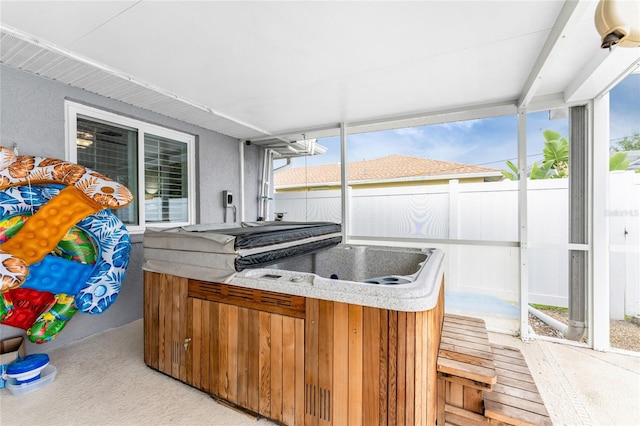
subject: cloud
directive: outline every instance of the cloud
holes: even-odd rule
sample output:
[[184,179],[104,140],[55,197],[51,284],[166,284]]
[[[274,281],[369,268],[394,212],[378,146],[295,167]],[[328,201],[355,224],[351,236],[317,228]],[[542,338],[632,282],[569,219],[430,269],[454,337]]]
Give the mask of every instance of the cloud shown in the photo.
[[483,121],[479,119],[472,120],[468,120],[448,123],[439,124],[446,129],[459,129],[467,131],[473,129],[476,125],[481,123]]

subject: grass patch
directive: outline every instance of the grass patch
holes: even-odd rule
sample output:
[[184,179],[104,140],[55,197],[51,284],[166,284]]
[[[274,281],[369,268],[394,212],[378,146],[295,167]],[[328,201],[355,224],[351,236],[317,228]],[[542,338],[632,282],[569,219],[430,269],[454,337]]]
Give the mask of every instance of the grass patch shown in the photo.
[[568,312],[568,308],[549,305],[537,304],[531,304],[529,305],[538,310],[551,310],[561,312]]

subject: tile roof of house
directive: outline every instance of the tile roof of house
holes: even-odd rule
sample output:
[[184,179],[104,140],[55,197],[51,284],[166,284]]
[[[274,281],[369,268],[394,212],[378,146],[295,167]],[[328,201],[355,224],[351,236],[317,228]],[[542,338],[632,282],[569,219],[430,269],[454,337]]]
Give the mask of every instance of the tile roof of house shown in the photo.
[[[437,160],[399,155],[391,155],[376,159],[353,162],[349,163],[348,172],[348,178],[350,182],[365,181],[382,181],[401,178],[409,178],[423,176],[446,176],[472,174],[482,174],[495,177],[499,169]],[[328,164],[315,166],[291,168],[282,170],[275,173],[274,178],[275,186],[292,186],[340,182],[340,164]]]

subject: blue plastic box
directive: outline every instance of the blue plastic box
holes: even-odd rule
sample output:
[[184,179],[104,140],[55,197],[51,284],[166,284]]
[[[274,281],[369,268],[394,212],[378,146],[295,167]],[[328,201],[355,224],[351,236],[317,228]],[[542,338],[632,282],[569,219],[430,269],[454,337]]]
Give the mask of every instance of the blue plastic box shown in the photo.
[[2,377],[6,371],[8,365],[20,357],[24,357],[26,354],[26,347],[24,339],[22,336],[6,339],[0,342],[0,390],[6,386],[6,380],[2,379]]

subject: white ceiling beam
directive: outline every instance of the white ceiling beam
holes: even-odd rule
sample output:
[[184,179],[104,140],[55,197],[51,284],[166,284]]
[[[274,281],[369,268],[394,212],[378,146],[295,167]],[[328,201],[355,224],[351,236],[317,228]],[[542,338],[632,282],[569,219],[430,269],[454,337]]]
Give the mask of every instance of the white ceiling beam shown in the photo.
[[612,49],[602,49],[581,71],[567,88],[564,94],[564,98],[567,103],[582,101],[594,98],[607,92],[621,80],[640,66],[640,48],[626,48],[617,46]]
[[518,101],[518,108],[522,108],[526,107],[536,94],[544,78],[551,78],[554,76],[547,76],[546,74],[554,60],[558,57],[562,49],[563,44],[567,41],[570,35],[588,7],[589,2],[584,0],[578,1],[566,0],[562,9],[543,47],[539,56],[526,81]]

